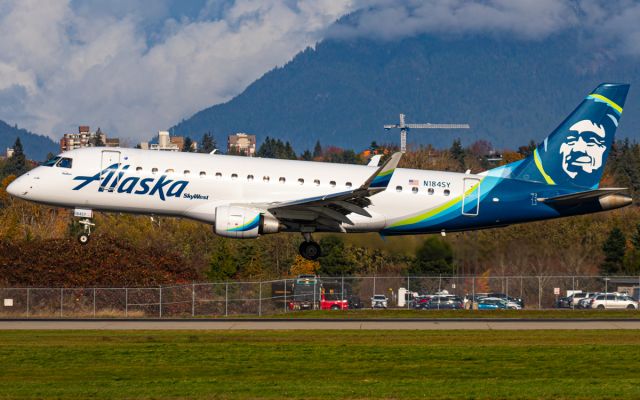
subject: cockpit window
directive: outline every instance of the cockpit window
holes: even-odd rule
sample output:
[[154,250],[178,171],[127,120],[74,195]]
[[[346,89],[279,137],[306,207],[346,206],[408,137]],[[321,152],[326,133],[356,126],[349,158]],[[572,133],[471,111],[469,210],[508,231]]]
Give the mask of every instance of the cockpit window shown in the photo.
[[43,163],[42,166],[52,167],[53,166],[62,158],[58,156],[56,156]]
[[72,159],[70,158],[60,158],[62,159],[58,162],[57,167],[62,168],[72,168]]

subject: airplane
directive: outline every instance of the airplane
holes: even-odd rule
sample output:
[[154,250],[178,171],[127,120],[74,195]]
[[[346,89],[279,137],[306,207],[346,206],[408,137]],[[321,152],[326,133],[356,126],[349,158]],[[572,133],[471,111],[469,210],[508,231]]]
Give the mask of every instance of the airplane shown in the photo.
[[188,218],[213,225],[213,232],[224,237],[246,239],[279,232],[300,232],[304,239],[299,248],[300,255],[312,261],[321,256],[320,246],[311,238],[315,232],[377,232],[383,236],[427,234],[474,230],[610,210],[630,205],[633,200],[620,188],[598,188],[630,85],[606,83],[598,86],[578,106],[529,156],[521,160],[476,174],[397,168],[402,153],[395,153],[378,167],[378,159],[368,165],[354,165],[209,154],[180,153],[122,148],[95,147],[78,149],[62,153],[13,181],[6,190],[13,196],[30,201],[58,207],[72,208],[85,229],[78,239],[83,245],[89,241],[94,211],[158,215]]

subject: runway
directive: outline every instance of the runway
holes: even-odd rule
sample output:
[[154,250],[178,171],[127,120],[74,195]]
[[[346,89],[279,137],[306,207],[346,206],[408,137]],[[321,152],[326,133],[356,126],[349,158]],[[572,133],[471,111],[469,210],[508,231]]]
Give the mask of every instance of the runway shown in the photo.
[[317,320],[303,319],[290,320],[268,319],[222,319],[218,320],[204,319],[144,319],[134,320],[130,319],[96,320],[33,319],[29,320],[0,320],[0,330],[506,330],[640,330],[640,320],[520,320],[496,319],[424,320]]

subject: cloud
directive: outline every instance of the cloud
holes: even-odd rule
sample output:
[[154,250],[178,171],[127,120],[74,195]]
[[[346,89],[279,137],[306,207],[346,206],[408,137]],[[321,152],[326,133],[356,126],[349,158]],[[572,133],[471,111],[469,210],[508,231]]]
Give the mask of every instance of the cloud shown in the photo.
[[328,29],[327,37],[342,39],[362,38],[375,38],[383,40],[394,40],[421,34],[450,35],[486,34],[495,35],[521,40],[543,40],[551,35],[568,30],[575,30],[588,39],[587,44],[630,56],[640,56],[640,3],[633,0],[372,0],[360,3],[359,10]]
[[[187,2],[179,0],[114,0],[107,3],[101,0],[5,0],[0,3],[0,119],[57,138],[81,124],[99,126],[108,133],[135,140],[145,139],[206,107],[229,100],[270,69],[286,63],[298,52],[324,38],[373,38],[392,40],[423,33],[444,34],[496,34],[526,40],[540,40],[567,29],[581,29],[602,47],[623,54],[640,55],[640,5],[633,1],[487,0],[195,0]],[[343,17],[339,25],[333,22]]]
[[[0,4],[0,104],[0,118],[38,132],[56,138],[82,124],[102,127],[107,132],[137,140],[144,139],[205,107],[228,100],[273,67],[284,64],[299,51],[321,39],[326,28],[338,18],[354,9],[351,0],[268,0],[202,1],[198,9],[177,10],[178,2],[156,0],[139,3],[117,1],[108,7],[101,6],[101,2],[14,0]],[[17,96],[15,104],[8,104],[13,94]]]

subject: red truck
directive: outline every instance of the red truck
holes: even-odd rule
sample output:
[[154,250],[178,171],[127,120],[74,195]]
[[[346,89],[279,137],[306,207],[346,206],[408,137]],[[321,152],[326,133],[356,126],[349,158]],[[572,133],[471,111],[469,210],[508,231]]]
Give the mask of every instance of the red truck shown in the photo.
[[348,310],[348,301],[345,299],[341,300],[340,297],[333,294],[325,294],[323,291],[321,294],[320,308],[323,310]]

